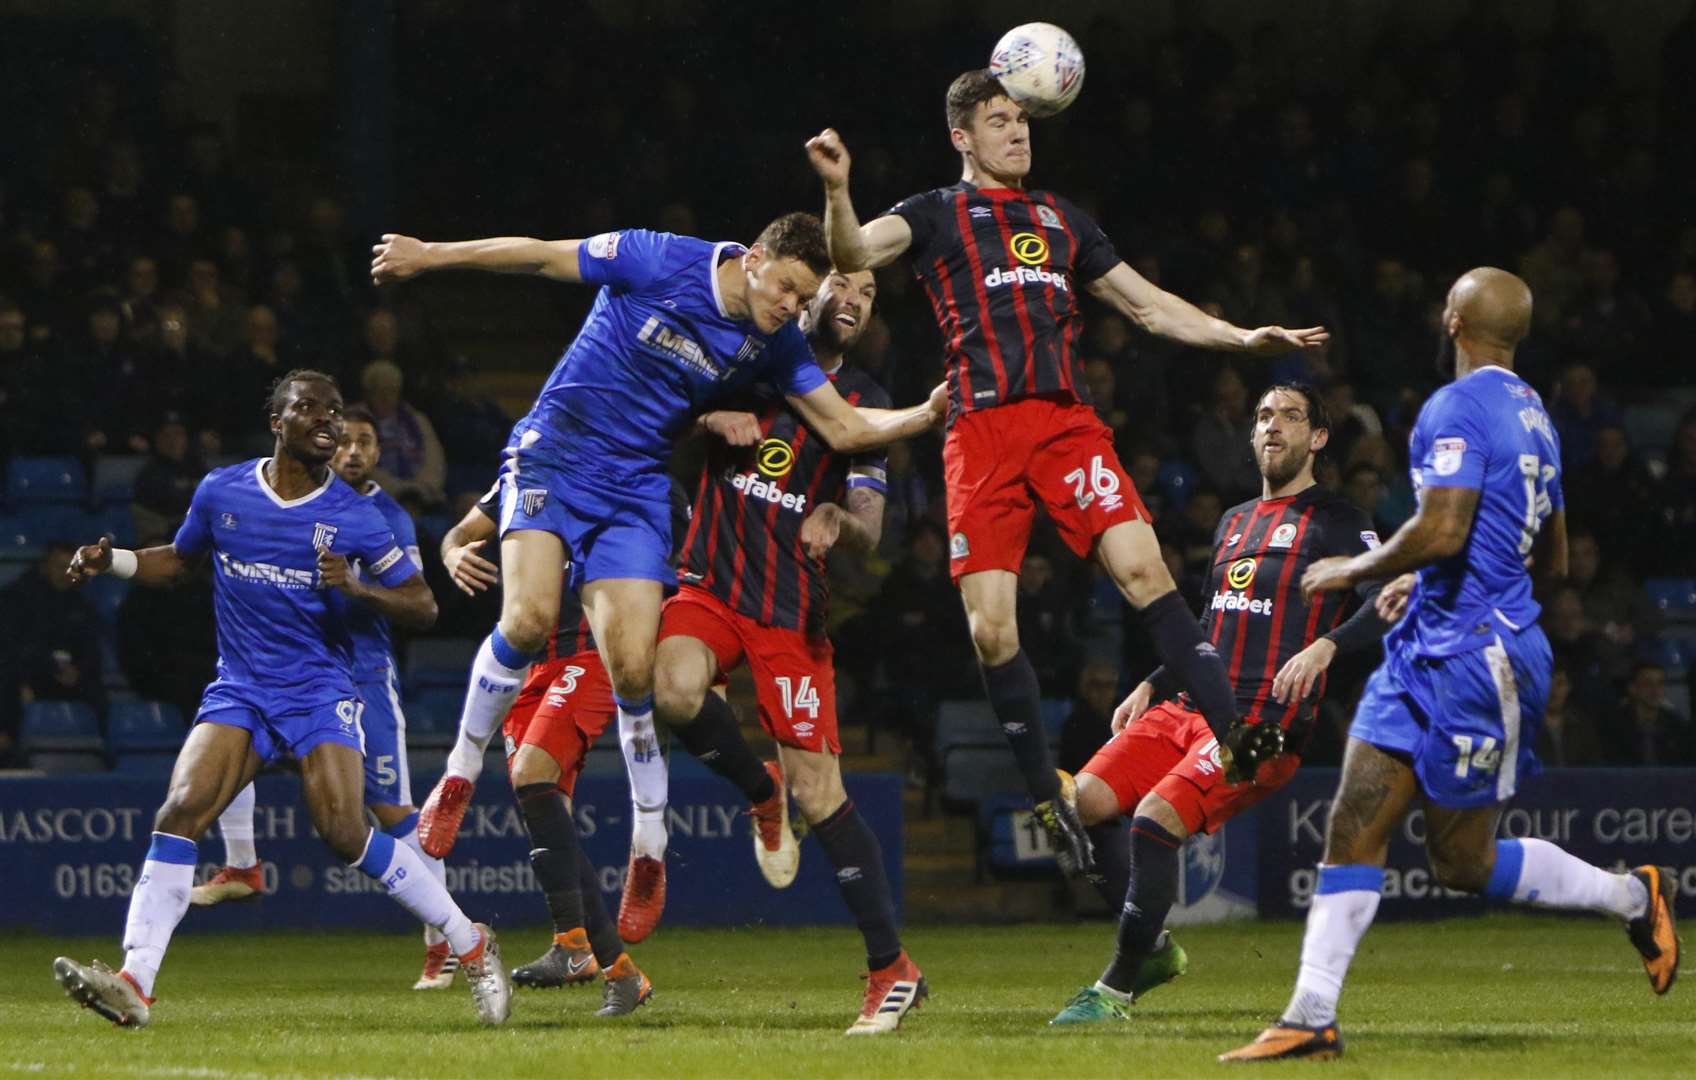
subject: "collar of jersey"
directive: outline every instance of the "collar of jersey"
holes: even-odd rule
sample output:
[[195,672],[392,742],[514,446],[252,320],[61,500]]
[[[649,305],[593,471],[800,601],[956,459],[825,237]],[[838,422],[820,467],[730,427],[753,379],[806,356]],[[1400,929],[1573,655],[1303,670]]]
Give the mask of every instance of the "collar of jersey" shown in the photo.
[[723,303],[716,271],[721,262],[721,253],[728,248],[736,248],[738,253],[745,253],[747,248],[735,242],[720,242],[715,245],[708,261],[708,276],[715,305],[720,317],[731,319]]
[[1515,375],[1516,373],[1510,369],[1498,364],[1488,363],[1479,367],[1468,373],[1467,378],[1492,370],[1509,375]]
[[375,479],[369,479],[363,488],[358,491],[359,494],[366,497],[372,497],[381,490],[380,485]]
[[983,188],[968,181],[962,180],[959,184],[970,193],[1000,201],[1031,197],[1028,189],[998,188]]
[[270,486],[264,475],[265,466],[273,459],[268,457],[258,459],[255,463],[255,476],[258,486],[276,506],[287,509],[299,506],[311,501],[326,491],[335,480],[334,470],[327,470],[326,479],[318,488],[307,494],[291,500],[283,500]]

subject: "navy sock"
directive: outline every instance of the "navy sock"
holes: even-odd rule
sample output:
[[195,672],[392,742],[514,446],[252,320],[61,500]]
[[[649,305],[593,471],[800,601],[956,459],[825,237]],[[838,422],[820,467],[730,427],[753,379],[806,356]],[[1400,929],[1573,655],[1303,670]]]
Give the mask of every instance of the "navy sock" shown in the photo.
[[530,858],[539,885],[544,893],[556,933],[563,933],[583,926],[583,899],[579,884],[578,860],[579,848],[576,827],[565,798],[553,782],[526,785],[514,791],[532,842]]
[[874,972],[898,960],[902,948],[895,924],[894,903],[877,837],[850,800],[812,829],[834,868],[841,893],[863,935],[867,954],[868,969]]
[[1039,682],[1033,665],[1021,647],[1011,660],[994,667],[979,665],[986,691],[997,720],[1007,738],[1034,801],[1039,803],[1051,800],[1059,794],[1059,781],[1049,752],[1041,715]]
[[595,958],[603,969],[611,968],[624,950],[616,925],[606,907],[601,889],[599,873],[584,851],[578,850],[578,876],[582,907],[585,914],[584,924]]
[[765,767],[742,736],[733,711],[727,702],[717,694],[709,691],[700,710],[689,724],[672,727],[673,734],[685,748],[717,774],[733,783],[753,805],[764,802],[775,793],[775,784]]
[[1130,884],[1119,923],[1115,957],[1100,979],[1105,985],[1125,993],[1130,992],[1142,963],[1156,945],[1177,892],[1180,840],[1151,818],[1138,815],[1131,822],[1130,862]]
[[1112,910],[1122,904],[1128,892],[1131,872],[1130,861],[1130,841],[1125,820],[1121,814],[1085,829],[1093,844],[1096,873],[1089,879]]
[[1239,718],[1235,698],[1224,663],[1212,645],[1204,638],[1199,623],[1175,589],[1156,599],[1141,610],[1140,615],[1163,663],[1183,688],[1216,737],[1222,737]]

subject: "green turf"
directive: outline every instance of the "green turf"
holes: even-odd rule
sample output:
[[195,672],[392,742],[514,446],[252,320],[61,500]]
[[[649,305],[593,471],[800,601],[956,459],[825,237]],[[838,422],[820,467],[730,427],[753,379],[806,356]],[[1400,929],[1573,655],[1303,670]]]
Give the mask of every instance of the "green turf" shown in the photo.
[[[184,933],[173,946],[150,1028],[123,1032],[70,1004],[50,977],[50,961],[59,953],[116,960],[116,933],[98,940],[7,935],[0,947],[0,1075],[183,1077],[591,1077],[595,1080],[854,1076],[887,1078],[1036,1076],[1088,1080],[1190,1075],[1215,1070],[1214,1055],[1248,1040],[1285,1004],[1296,964],[1301,926],[1283,923],[1188,929],[1177,935],[1190,954],[1190,973],[1133,1009],[1131,1022],[1081,1030],[1047,1030],[1045,1023],[1075,989],[1094,978],[1112,943],[1107,925],[913,929],[906,941],[931,982],[933,997],[896,1036],[865,1041],[841,1037],[859,1005],[857,935],[839,930],[662,931],[635,953],[655,981],[658,997],[632,1019],[594,1019],[599,990],[521,992],[505,1029],[479,1029],[462,984],[447,992],[410,992],[421,950],[415,937],[284,933],[255,937]],[[1324,1069],[1327,1076],[1510,1077],[1696,1075],[1696,983],[1656,1000],[1621,930],[1600,920],[1569,921],[1525,916],[1374,928],[1362,946],[1343,1004],[1344,1061],[1330,1066],[1295,1063],[1270,1069]],[[547,942],[544,930],[504,934],[508,965],[530,959]]]

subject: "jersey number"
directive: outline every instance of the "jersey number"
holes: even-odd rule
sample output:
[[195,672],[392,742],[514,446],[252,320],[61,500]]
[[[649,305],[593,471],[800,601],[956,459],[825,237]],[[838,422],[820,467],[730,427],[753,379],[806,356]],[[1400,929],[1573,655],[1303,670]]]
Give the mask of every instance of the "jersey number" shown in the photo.
[[1093,455],[1087,471],[1080,467],[1065,475],[1064,481],[1072,485],[1074,497],[1079,510],[1086,509],[1098,496],[1101,500],[1103,510],[1111,511],[1117,508],[1120,503],[1118,475],[1104,465],[1102,455]]
[[1500,763],[1500,754],[1495,737],[1485,737],[1474,752],[1472,737],[1467,735],[1453,735],[1452,740],[1457,752],[1457,760],[1455,766],[1455,774],[1457,778],[1465,779],[1473,769],[1488,773],[1496,771]]
[[810,674],[802,677],[796,685],[790,677],[780,676],[774,678],[782,696],[784,711],[787,716],[793,717],[797,711],[806,711],[810,718],[817,719],[820,706],[820,698],[816,689],[812,684]]
[[351,731],[357,729],[360,725],[365,705],[362,701],[354,700],[344,700],[336,703],[336,714],[343,727]]
[[1518,550],[1522,557],[1530,553],[1542,523],[1552,513],[1552,501],[1546,486],[1556,475],[1556,466],[1543,464],[1536,454],[1520,454],[1518,460],[1523,480],[1526,504],[1522,533]]
[[556,683],[558,692],[564,695],[570,695],[576,688],[578,678],[584,674],[587,669],[574,665],[569,665],[563,669]]

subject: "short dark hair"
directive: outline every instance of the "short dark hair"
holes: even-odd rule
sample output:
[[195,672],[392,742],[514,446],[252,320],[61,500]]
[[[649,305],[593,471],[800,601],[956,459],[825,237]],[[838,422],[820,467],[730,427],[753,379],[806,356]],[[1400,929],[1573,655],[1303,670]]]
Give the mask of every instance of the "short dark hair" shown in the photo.
[[1328,410],[1318,390],[1309,383],[1302,381],[1286,381],[1272,384],[1265,388],[1256,400],[1256,410],[1270,393],[1281,391],[1301,395],[1305,401],[1310,428],[1330,430],[1331,422]]
[[272,383],[267,401],[267,417],[279,414],[285,405],[288,386],[296,382],[305,381],[326,383],[340,393],[339,383],[332,375],[315,369],[297,368],[284,373]]
[[763,247],[775,258],[791,258],[799,260],[821,278],[831,272],[832,265],[822,220],[816,215],[805,212],[792,212],[775,219],[762,230],[755,242]]
[[976,106],[981,103],[987,103],[997,97],[1007,97],[1007,91],[990,73],[988,69],[975,69],[964,72],[951,83],[946,96],[946,117],[950,129],[970,129]]
[[345,407],[343,413],[343,422],[360,422],[366,424],[372,428],[375,435],[380,439],[380,433],[378,432],[376,418],[369,408],[362,404],[353,404]]

